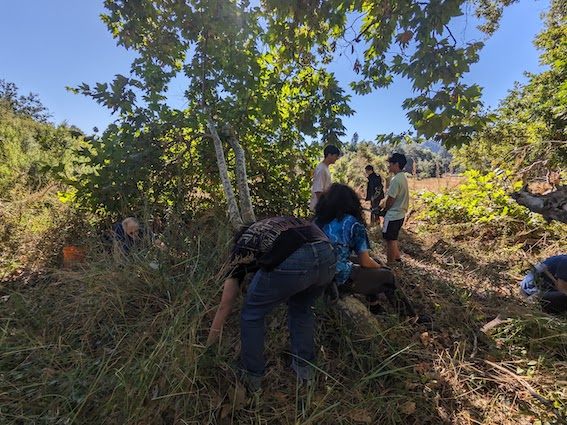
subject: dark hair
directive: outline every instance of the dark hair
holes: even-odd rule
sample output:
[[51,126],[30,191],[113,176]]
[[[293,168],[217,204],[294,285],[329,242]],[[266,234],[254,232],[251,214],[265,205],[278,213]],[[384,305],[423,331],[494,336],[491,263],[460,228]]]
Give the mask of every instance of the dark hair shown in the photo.
[[367,165],[365,168],[365,170],[372,171],[374,171],[374,167],[371,165]]
[[334,219],[341,219],[348,214],[353,216],[364,225],[363,210],[359,198],[353,189],[349,186],[338,183],[333,183],[327,191],[323,192],[316,205],[315,210],[315,219],[320,226],[330,222]]
[[394,153],[388,158],[388,162],[393,163],[397,163],[399,166],[401,171],[404,169],[407,163],[407,159],[405,155],[400,153]]
[[324,149],[324,155],[325,159],[328,155],[341,155],[341,152],[339,148],[334,145],[327,145]]

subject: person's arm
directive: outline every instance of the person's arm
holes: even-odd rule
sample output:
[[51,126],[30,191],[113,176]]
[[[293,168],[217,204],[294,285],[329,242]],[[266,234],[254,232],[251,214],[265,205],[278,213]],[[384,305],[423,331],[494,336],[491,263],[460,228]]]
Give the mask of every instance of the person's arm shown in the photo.
[[377,181],[376,189],[375,190],[377,194],[376,198],[377,198],[378,201],[381,201],[384,197],[384,188],[382,178],[380,175],[377,175],[376,181]]
[[330,185],[330,179],[326,176],[325,171],[318,166],[315,170],[313,178],[312,190],[318,202],[323,192],[325,191],[326,187]]
[[556,279],[556,281],[555,285],[558,291],[562,292],[562,293],[567,295],[567,282],[565,281],[560,279]]
[[167,246],[161,239],[157,238],[153,241],[154,246],[163,252],[167,251]]
[[207,340],[207,345],[214,344],[218,339],[226,320],[231,312],[239,292],[239,284],[237,278],[227,278],[224,283],[221,300],[212,323]]
[[369,251],[370,247],[368,241],[367,232],[363,225],[359,223],[355,223],[352,229],[353,247],[354,251],[357,256],[359,265],[364,268],[382,268],[382,266],[369,256]]
[[357,254],[359,265],[364,268],[372,268],[376,269],[378,268],[382,268],[382,266],[378,263],[371,257],[370,256],[368,251],[363,251]]
[[390,186],[386,195],[386,199],[384,205],[383,211],[384,213],[390,209],[393,205],[396,199],[399,194],[399,184],[397,180],[394,175],[394,177],[391,181]]
[[545,263],[539,263],[541,264],[541,268],[537,269],[538,272],[547,276],[551,281],[554,285],[556,289],[564,294],[567,294],[567,282],[564,281],[560,279],[555,278],[555,277],[550,271],[548,267]]
[[396,199],[388,195],[384,204],[383,211],[384,212],[388,211],[393,205]]

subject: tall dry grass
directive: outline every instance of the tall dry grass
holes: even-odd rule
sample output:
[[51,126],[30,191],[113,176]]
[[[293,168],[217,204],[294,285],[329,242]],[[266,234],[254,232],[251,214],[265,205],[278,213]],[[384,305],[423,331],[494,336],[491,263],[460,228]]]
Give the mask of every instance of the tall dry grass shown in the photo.
[[438,193],[455,188],[464,182],[465,178],[462,176],[445,176],[436,178],[434,177],[430,178],[418,179],[414,177],[408,179],[408,185],[411,191],[429,191],[433,192]]
[[[565,413],[564,363],[567,358],[567,327],[565,322],[524,306],[525,315],[511,318],[489,338],[478,330],[498,308],[493,299],[480,297],[471,285],[471,271],[484,266],[476,251],[463,251],[447,233],[445,245],[428,246],[430,241],[406,234],[403,245],[408,266],[398,271],[402,289],[413,299],[420,311],[433,315],[435,328],[429,329],[391,313],[380,316],[378,329],[372,334],[322,301],[317,304],[317,376],[312,385],[301,386],[287,367],[289,356],[284,305],[276,310],[267,323],[266,352],[268,368],[263,393],[249,397],[234,376],[231,366],[239,351],[238,311],[230,318],[219,345],[207,348],[203,345],[214,307],[219,299],[222,280],[219,270],[229,247],[230,233],[223,221],[213,218],[184,225],[177,221],[164,231],[169,250],[164,253],[148,247],[117,263],[92,237],[85,245],[90,247],[85,262],[72,269],[51,269],[50,279],[23,286],[16,280],[5,283],[0,304],[0,424],[100,424],[354,424],[358,423],[403,424],[475,423],[504,424],[555,421]],[[544,405],[527,392],[519,381],[487,362],[503,367],[525,380],[543,397],[558,407]],[[496,284],[497,274],[481,278]]]

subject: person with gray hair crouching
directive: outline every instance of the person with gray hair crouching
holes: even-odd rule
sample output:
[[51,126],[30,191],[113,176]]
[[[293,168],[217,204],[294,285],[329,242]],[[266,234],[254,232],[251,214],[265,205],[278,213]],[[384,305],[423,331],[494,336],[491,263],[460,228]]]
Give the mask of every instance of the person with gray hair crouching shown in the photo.
[[110,241],[112,244],[112,250],[114,254],[117,251],[123,254],[128,254],[134,246],[141,238],[141,228],[138,220],[133,217],[128,217],[114,224],[110,233]]

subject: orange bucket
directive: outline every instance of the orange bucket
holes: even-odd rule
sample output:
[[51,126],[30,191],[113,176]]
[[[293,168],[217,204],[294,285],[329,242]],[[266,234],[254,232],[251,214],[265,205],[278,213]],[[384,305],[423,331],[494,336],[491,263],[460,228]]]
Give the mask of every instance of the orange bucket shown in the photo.
[[63,267],[69,267],[80,262],[84,261],[85,255],[84,250],[76,246],[72,245],[68,245],[63,248]]

